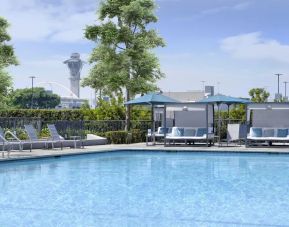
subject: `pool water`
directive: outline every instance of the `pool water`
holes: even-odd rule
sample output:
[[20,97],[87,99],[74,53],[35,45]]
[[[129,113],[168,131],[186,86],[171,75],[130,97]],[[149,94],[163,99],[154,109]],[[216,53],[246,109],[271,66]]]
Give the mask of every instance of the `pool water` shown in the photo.
[[0,163],[0,226],[113,226],[284,226],[289,225],[289,155],[208,153],[170,152],[128,152],[114,152],[70,157],[6,163]]

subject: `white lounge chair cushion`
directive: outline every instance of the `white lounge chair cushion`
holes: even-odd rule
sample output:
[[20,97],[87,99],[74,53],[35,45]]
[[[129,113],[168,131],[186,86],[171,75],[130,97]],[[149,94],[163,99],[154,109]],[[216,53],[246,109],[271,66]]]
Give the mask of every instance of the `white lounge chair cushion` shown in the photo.
[[182,137],[184,134],[184,128],[174,127],[172,128],[172,132],[171,136],[174,137]]

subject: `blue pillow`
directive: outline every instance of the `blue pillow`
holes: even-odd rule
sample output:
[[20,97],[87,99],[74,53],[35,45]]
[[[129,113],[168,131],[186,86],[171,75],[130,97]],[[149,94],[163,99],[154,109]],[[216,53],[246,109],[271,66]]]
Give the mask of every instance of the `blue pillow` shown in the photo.
[[207,129],[205,128],[198,128],[196,136],[199,137],[201,137],[205,135],[206,133],[207,135]]
[[287,137],[288,133],[288,129],[277,129],[277,137]]
[[251,136],[254,137],[262,137],[262,128],[251,128]]
[[196,135],[196,129],[188,128],[186,129],[185,127],[184,132],[184,136],[188,136],[193,137]]
[[263,132],[263,137],[274,137],[274,129],[264,129]]

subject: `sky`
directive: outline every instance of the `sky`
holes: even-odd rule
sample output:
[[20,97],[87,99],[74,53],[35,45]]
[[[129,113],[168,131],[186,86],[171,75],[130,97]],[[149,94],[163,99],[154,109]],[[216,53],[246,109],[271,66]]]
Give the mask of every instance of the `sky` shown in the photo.
[[[202,80],[207,85],[212,85],[216,87],[216,91],[228,95],[243,97],[248,97],[248,91],[252,88],[257,87],[266,88],[272,95],[277,92],[277,78],[274,74],[279,73],[283,74],[280,79],[280,91],[284,92],[284,81],[289,81],[289,31],[288,26],[289,16],[288,12],[289,6],[289,0],[157,0],[157,7],[156,11],[159,21],[153,26],[164,39],[166,43],[166,47],[153,50],[160,59],[161,68],[166,77],[157,83],[162,91],[179,91],[202,90]],[[97,23],[98,0],[0,0],[0,15],[8,20],[10,24],[9,32],[12,37],[11,43],[20,62],[19,66],[8,69],[14,80],[15,88],[31,87],[30,76],[36,76],[35,84],[44,86],[63,96],[70,96],[69,92],[62,87],[53,83],[49,85],[45,82],[57,82],[69,88],[69,71],[63,63],[74,52],[80,53],[83,60],[87,61],[89,55],[96,44],[85,39],[83,33],[86,25],[91,25]],[[93,99],[93,91],[88,88],[81,88],[81,98]],[[90,66],[87,62],[82,69],[82,77],[87,76]]]

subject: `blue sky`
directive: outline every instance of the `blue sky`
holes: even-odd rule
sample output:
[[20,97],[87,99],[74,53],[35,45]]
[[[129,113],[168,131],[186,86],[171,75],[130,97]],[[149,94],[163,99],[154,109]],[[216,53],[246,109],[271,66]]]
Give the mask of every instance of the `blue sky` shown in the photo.
[[[160,60],[162,69],[167,77],[158,83],[160,88],[165,91],[177,91],[198,90],[202,89],[202,80],[206,81],[206,84],[216,86],[219,81],[219,91],[225,94],[246,97],[250,88],[257,87],[264,87],[273,95],[277,89],[277,81],[274,73],[282,73],[281,81],[289,81],[289,31],[287,22],[289,21],[289,1],[281,0],[157,0],[159,22],[154,26],[165,40],[167,47],[155,50]],[[58,82],[69,87],[68,71],[62,62],[68,58],[72,52],[79,52],[85,61],[95,44],[83,39],[83,30],[86,24],[92,24],[96,22],[97,0],[1,0],[0,15],[8,19],[11,25],[9,31],[13,38],[12,42],[21,65],[17,67],[11,67],[9,70],[14,79],[15,87],[30,87],[29,76],[37,76],[36,83],[49,81]],[[88,88],[81,88],[81,96],[91,99],[93,91]],[[62,95],[69,95],[66,91],[52,84],[54,91]],[[83,68],[82,76],[86,75],[90,67],[87,63]],[[280,91],[284,92],[284,87],[282,82]]]

